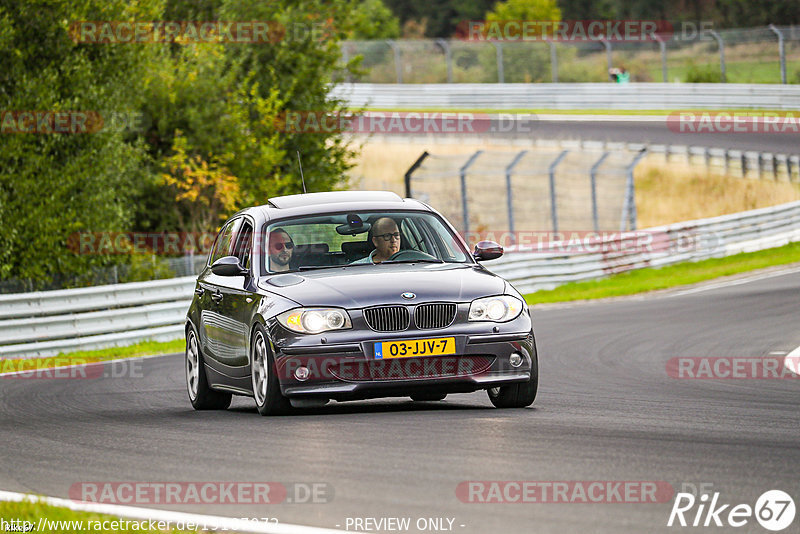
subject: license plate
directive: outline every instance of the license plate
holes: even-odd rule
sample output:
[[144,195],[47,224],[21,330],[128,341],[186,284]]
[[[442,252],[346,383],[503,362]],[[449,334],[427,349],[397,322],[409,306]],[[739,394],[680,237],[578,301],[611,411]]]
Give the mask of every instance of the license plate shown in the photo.
[[456,354],[455,338],[451,337],[443,338],[410,340],[383,342],[375,343],[374,347],[375,359],[418,357],[443,355]]

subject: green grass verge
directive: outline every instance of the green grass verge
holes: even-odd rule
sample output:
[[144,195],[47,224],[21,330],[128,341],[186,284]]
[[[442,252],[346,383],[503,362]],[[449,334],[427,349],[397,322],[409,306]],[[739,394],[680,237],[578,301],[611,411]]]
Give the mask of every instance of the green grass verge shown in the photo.
[[[51,506],[36,502],[24,501],[26,502],[0,502],[0,516],[7,524],[14,520],[33,524],[31,532],[38,532],[40,517],[50,521],[49,525],[42,524],[42,531],[51,533],[102,532],[163,534],[167,533],[178,534],[189,533],[196,534],[195,530],[179,530],[172,525],[172,529],[159,529],[167,526],[165,521],[161,526],[156,521],[157,529],[149,529],[149,521],[119,518],[115,516],[85,512],[72,511],[66,508]],[[130,526],[133,521],[146,528],[142,529]],[[128,524],[122,523],[112,524],[113,521],[121,522],[128,520]],[[68,522],[81,522],[72,524]],[[113,526],[118,528],[109,528]]]
[[61,353],[54,357],[10,359],[0,358],[0,373],[19,371],[37,370],[74,365],[78,365],[131,357],[150,355],[166,354],[184,352],[185,348],[185,339],[179,339],[165,342],[146,341],[126,346],[92,350]]
[[562,302],[630,295],[691,284],[716,278],[774,266],[800,262],[800,243],[793,243],[788,245],[756,252],[740,254],[724,258],[703,260],[698,262],[690,262],[659,268],[646,268],[611,276],[606,279],[569,283],[547,291],[539,291],[525,296],[526,301],[531,304]]
[[604,109],[570,109],[566,110],[554,109],[525,109],[521,108],[507,109],[463,109],[441,108],[425,108],[424,110],[407,108],[367,108],[367,111],[384,112],[406,112],[450,113],[515,114],[556,115],[593,115],[616,116],[667,116],[682,111],[704,111],[717,113],[722,112],[735,113],[743,115],[752,114],[761,115],[765,113],[776,114],[792,114],[791,116],[797,116],[799,112],[788,112],[784,110],[738,109],[711,110],[702,108],[694,108],[689,107],[679,110],[626,110]]

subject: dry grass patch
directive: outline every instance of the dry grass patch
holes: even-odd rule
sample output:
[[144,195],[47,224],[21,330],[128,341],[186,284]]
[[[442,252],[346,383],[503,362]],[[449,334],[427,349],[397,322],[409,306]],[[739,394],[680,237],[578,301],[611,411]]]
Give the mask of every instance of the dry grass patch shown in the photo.
[[665,164],[646,160],[635,170],[636,196],[639,227],[644,228],[677,222],[735,213],[800,200],[800,184],[725,176],[701,167],[678,163]]
[[[638,226],[642,228],[733,213],[800,200],[800,185],[781,181],[724,176],[700,166],[677,162],[666,164],[657,157],[645,159],[637,168],[635,173]],[[363,144],[360,158],[350,173],[350,188],[364,190],[389,190],[404,196],[403,175],[424,150],[440,156],[462,154],[466,156],[478,150],[494,150],[506,152],[532,148],[526,147],[471,142],[431,143],[373,140]]]

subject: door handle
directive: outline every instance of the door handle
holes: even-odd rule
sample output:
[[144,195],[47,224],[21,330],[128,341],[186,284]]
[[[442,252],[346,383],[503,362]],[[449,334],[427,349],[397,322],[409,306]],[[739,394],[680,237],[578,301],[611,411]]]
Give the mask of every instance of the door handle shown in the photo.
[[194,290],[194,292],[197,296],[201,296],[204,294],[205,290],[201,285]]
[[218,291],[211,293],[211,297],[214,302],[218,304],[222,301],[223,297],[223,296],[222,292]]

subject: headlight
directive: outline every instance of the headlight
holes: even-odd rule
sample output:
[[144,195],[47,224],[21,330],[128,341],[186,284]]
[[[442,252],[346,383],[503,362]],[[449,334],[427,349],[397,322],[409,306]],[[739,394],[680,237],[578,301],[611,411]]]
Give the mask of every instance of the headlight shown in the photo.
[[277,318],[281,325],[292,331],[305,334],[314,334],[332,330],[351,328],[351,321],[346,311],[341,309],[331,308],[297,308],[283,313],[277,316]]
[[469,313],[469,321],[475,321],[505,322],[516,318],[522,311],[524,304],[520,299],[509,295],[496,296],[477,299],[471,302]]

